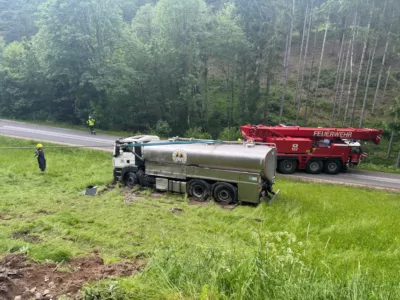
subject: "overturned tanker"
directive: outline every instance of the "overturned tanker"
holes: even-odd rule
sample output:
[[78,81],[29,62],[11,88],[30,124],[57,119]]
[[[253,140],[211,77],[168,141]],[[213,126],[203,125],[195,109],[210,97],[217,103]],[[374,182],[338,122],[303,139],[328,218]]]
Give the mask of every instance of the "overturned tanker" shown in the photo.
[[212,197],[218,202],[228,203],[245,202],[258,203],[265,198],[271,199],[275,194],[272,187],[275,179],[276,159],[276,148],[272,145],[258,145],[254,143],[245,143],[184,139],[175,138],[168,141],[160,141],[158,137],[152,136],[138,136],[116,141],[113,160],[115,181],[124,182],[129,188],[138,185],[156,188],[157,190],[181,193],[185,193],[199,201],[206,201]]

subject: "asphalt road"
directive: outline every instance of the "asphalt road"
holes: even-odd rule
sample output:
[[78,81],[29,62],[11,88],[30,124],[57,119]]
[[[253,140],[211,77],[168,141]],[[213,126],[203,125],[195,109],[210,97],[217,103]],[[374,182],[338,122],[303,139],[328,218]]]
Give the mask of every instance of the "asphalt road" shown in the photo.
[[[12,137],[28,139],[37,141],[78,146],[84,146],[96,149],[100,149],[106,151],[113,151],[113,142],[120,137],[100,134],[92,135],[88,132],[60,128],[3,120],[0,119],[0,135]],[[277,177],[283,176],[299,180],[303,180],[317,182],[324,182],[336,184],[341,184],[361,186],[400,191],[400,174],[391,174],[379,172],[366,171],[357,169],[351,169],[346,172],[335,175],[331,175],[323,174],[313,175],[301,172],[290,175],[284,175],[278,174]]]

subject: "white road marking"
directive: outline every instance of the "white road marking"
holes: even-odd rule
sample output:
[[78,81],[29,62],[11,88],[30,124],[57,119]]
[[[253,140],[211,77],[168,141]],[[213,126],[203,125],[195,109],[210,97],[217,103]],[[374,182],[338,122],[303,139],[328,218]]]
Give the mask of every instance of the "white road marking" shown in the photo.
[[18,131],[27,133],[31,133],[45,135],[50,136],[61,137],[78,140],[85,141],[89,141],[96,142],[104,144],[108,144],[113,145],[112,141],[97,138],[89,137],[82,137],[74,135],[62,133],[46,131],[19,127],[11,126],[2,126],[1,128],[0,126],[0,130],[4,129],[7,130]]

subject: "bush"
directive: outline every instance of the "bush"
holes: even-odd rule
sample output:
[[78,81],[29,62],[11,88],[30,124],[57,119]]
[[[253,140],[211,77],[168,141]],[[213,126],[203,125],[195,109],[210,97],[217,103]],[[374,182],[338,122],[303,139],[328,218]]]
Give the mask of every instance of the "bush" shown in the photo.
[[212,139],[212,135],[206,132],[202,132],[204,131],[199,127],[194,127],[196,128],[191,128],[186,131],[185,136],[185,137],[189,138],[206,139]]
[[154,128],[149,129],[152,133],[161,137],[170,137],[171,131],[172,131],[170,126],[167,121],[161,120],[159,120]]
[[219,136],[219,139],[224,140],[232,141],[236,141],[237,139],[242,137],[241,135],[240,128],[238,127],[225,127]]

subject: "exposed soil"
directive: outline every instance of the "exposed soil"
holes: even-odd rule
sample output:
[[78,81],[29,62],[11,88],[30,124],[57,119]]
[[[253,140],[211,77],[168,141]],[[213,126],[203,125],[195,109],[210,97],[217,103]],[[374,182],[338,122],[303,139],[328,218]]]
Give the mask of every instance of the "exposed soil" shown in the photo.
[[173,208],[168,211],[175,214],[181,214],[185,211],[183,209],[177,208]]
[[38,236],[33,235],[29,235],[28,232],[16,232],[11,235],[11,238],[16,239],[22,239],[27,242],[32,243],[39,243],[41,240],[42,239]]
[[[211,200],[203,201],[197,201],[195,197],[189,197],[189,204],[192,205],[205,206],[209,205]],[[233,209],[238,206],[236,205],[238,204],[228,204],[216,202],[214,202],[215,204],[224,209],[232,210]]]
[[140,270],[142,265],[130,262],[105,265],[103,260],[99,257],[94,255],[89,257],[80,258],[76,259],[65,265],[58,265],[54,263],[37,263],[27,258],[21,254],[11,254],[0,260],[0,300],[29,299],[57,299],[58,296],[65,295],[72,299],[80,299],[79,292],[84,284],[90,282],[115,276],[128,276]]

